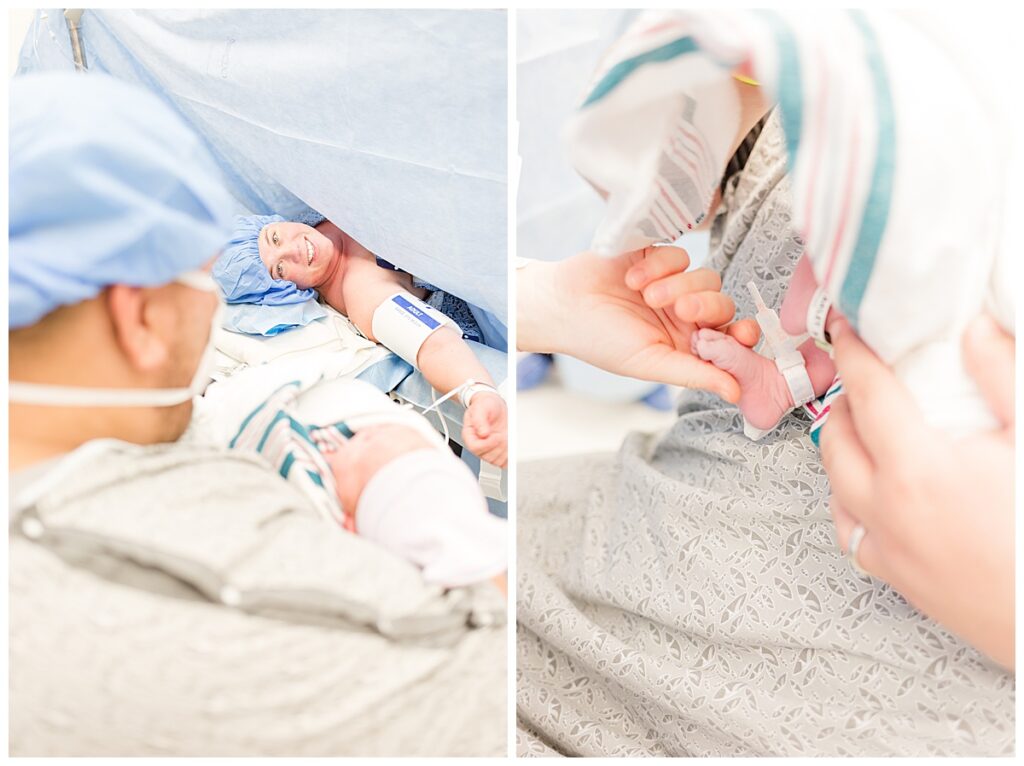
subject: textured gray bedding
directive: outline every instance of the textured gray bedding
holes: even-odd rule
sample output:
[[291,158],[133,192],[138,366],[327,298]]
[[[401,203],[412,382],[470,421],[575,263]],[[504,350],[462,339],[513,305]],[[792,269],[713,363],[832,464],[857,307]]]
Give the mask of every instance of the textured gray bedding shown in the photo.
[[445,592],[424,584],[417,569],[356,537],[324,525],[299,493],[253,457],[180,444],[145,448],[123,445],[83,463],[13,521],[10,543],[10,750],[12,755],[499,755],[506,753],[506,647],[503,598],[491,585]]

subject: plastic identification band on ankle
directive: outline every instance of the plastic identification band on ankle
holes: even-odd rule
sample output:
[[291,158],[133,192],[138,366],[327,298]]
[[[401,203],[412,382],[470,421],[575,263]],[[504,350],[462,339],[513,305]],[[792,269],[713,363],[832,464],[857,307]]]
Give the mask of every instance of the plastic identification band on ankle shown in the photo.
[[807,373],[804,359],[797,346],[797,339],[785,332],[778,315],[765,304],[755,284],[752,280],[747,286],[757,309],[755,318],[761,328],[766,344],[772,353],[776,366],[784,378],[790,391],[795,406],[800,406],[814,398],[813,386]]
[[828,312],[831,306],[831,301],[823,289],[818,288],[814,293],[808,306],[806,320],[807,332],[811,338],[829,344],[830,340],[825,330],[825,324]]
[[450,318],[404,290],[393,294],[377,307],[372,318],[372,333],[378,341],[405,361],[416,367],[418,352],[428,337],[443,326],[448,325],[457,329],[457,325]]

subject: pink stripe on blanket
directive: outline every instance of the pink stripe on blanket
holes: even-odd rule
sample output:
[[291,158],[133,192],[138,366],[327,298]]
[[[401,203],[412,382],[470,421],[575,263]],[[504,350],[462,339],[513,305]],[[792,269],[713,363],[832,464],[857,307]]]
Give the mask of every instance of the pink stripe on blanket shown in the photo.
[[664,181],[660,177],[656,180],[661,194],[673,211],[678,216],[680,223],[680,230],[683,224],[688,228],[692,228],[690,217],[685,214],[676,204],[672,198],[668,190]]
[[[816,117],[816,128],[813,159],[810,168],[810,177],[805,208],[804,232],[802,234],[805,243],[810,243],[812,234],[813,206],[815,200],[814,193],[818,176],[821,170],[821,155],[824,144],[825,118],[827,110],[827,92],[825,77],[820,77],[818,92],[818,100],[819,106]],[[826,72],[821,50],[818,48],[817,63],[819,72]]]
[[831,275],[836,263],[842,238],[850,212],[849,208],[852,195],[854,182],[856,175],[858,154],[860,139],[860,129],[858,125],[855,129],[850,148],[850,155],[843,192],[843,196],[840,208],[840,217],[822,286],[827,286],[830,281]]

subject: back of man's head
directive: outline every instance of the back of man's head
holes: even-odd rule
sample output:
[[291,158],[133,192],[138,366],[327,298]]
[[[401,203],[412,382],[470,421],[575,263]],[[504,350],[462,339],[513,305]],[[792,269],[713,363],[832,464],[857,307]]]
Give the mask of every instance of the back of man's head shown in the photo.
[[[30,74],[12,79],[10,95],[10,170],[9,305],[12,401],[40,405],[44,399],[56,404],[60,397],[49,396],[59,386],[84,390],[187,387],[207,339],[216,301],[194,277],[181,278],[207,265],[229,238],[233,203],[222,185],[220,170],[202,141],[169,106],[152,94],[102,74],[64,73]],[[16,388],[15,382],[35,384]]]

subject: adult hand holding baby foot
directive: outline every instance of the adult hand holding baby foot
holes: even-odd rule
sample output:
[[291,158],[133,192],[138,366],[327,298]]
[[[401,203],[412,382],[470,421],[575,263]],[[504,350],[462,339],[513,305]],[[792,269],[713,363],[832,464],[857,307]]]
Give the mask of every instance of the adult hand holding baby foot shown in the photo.
[[[741,396],[734,376],[693,355],[690,338],[699,327],[724,327],[730,323],[736,310],[731,298],[720,293],[721,281],[717,274],[703,268],[688,273],[689,256],[681,247],[650,247],[606,259],[588,251],[557,263],[536,262],[519,271],[518,348],[523,351],[565,353],[611,372],[637,378],[714,391],[732,403]],[[726,331],[746,345],[753,345],[759,336],[755,322],[747,320],[728,326]]]
[[886,365],[873,354],[842,319],[829,327],[846,394],[835,400],[821,436],[822,459],[833,489],[831,508],[841,549],[847,550],[857,526],[864,530],[857,551],[858,564],[868,573],[889,583],[914,605],[1005,667],[1014,667],[1014,339],[985,316],[970,324],[964,338],[964,361],[1002,427],[956,440],[928,426],[909,392]]

